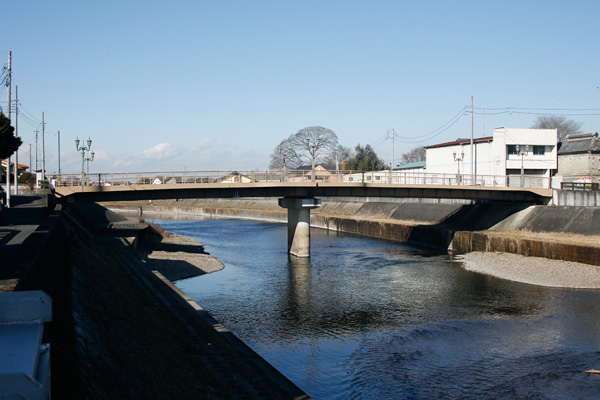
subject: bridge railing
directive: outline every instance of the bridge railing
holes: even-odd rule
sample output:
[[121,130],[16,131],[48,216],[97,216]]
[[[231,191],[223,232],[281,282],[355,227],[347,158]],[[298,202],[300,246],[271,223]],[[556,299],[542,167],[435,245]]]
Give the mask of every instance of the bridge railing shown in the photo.
[[[52,184],[56,187],[95,186],[146,185],[173,184],[210,184],[259,183],[299,183],[312,181],[312,170],[253,170],[251,171],[180,171],[158,172],[97,173],[87,175],[75,174],[64,174],[51,177]],[[550,188],[550,178],[538,176],[520,175],[476,175],[449,173],[430,173],[391,171],[335,171],[315,170],[315,182],[347,184],[354,183],[371,183],[397,185],[475,186],[484,187],[507,187]]]

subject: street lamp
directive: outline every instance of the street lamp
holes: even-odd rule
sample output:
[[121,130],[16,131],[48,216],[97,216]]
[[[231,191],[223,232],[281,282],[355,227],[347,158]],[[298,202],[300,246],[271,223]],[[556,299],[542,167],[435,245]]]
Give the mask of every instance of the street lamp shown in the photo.
[[281,148],[280,147],[279,152],[283,159],[283,182],[286,182],[287,180],[287,174],[286,161],[286,157],[290,155],[291,153],[291,147],[288,147],[288,151],[287,152],[285,151]]
[[316,179],[315,174],[315,157],[316,151],[320,150],[319,149],[320,139],[318,138],[313,142],[311,142],[311,139],[307,137],[305,140],[307,148],[308,149],[311,156],[312,161],[311,162],[312,167],[311,170],[312,171],[311,176],[311,182],[315,182]]
[[517,154],[521,155],[522,162],[521,163],[521,175],[520,186],[524,188],[524,155],[527,155],[529,150],[529,145],[522,146],[520,145],[516,145],[516,148]]
[[464,158],[464,152],[462,152],[459,154],[458,154],[455,152],[453,152],[454,161],[457,162],[457,184],[461,184],[462,182],[462,178],[460,172],[460,163]]
[[86,185],[90,186],[89,185],[89,163],[94,161],[95,152],[93,150],[91,153],[91,159],[90,157],[86,157],[85,160],[87,163],[87,167],[86,178]]
[[85,170],[84,172],[85,162],[85,151],[90,151],[91,149],[92,140],[88,137],[87,143],[87,147],[83,146],[79,147],[80,141],[77,136],[75,142],[77,151],[81,151],[82,153],[82,161],[81,180],[81,184],[83,187],[85,182],[84,180]]

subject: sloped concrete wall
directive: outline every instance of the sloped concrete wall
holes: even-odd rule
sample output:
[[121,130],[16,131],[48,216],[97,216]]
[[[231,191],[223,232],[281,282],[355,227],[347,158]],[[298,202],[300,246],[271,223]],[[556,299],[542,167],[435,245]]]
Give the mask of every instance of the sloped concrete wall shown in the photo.
[[557,189],[553,189],[553,204],[559,206],[579,206],[600,207],[600,191],[567,190]]
[[531,206],[524,210],[514,214],[492,227],[491,230],[519,230],[537,232],[548,232],[571,233],[587,235],[600,235],[600,207],[580,207],[558,206]]

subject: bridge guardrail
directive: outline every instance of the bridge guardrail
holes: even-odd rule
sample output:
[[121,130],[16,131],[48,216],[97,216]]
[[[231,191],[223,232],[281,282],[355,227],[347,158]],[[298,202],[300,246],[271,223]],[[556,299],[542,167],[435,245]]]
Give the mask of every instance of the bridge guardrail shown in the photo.
[[[59,187],[92,186],[147,185],[170,184],[212,184],[221,183],[225,184],[240,183],[288,183],[311,182],[312,178],[312,170],[254,170],[252,171],[185,171],[151,172],[107,173],[95,173],[85,177],[80,174],[63,174],[50,177],[54,187]],[[536,188],[550,188],[551,178],[538,176],[518,175],[476,175],[449,173],[426,173],[391,171],[315,171],[315,182],[336,183],[374,183],[396,185],[472,186],[487,187],[513,187]]]

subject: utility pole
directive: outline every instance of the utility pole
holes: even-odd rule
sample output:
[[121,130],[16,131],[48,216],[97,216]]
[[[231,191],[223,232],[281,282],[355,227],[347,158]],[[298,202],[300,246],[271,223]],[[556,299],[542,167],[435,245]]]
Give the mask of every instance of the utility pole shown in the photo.
[[394,151],[395,131],[394,129],[390,129],[392,130],[387,132],[386,140],[387,139],[391,139],[392,141],[392,156],[390,170],[391,171],[393,170],[395,159],[394,161],[395,156]]
[[61,171],[60,156],[60,131],[58,131],[58,174],[61,175]]
[[[11,82],[12,68],[11,66],[12,52],[8,50],[8,62],[7,79],[7,83],[8,91],[7,89],[8,97],[8,114],[7,116],[9,120],[9,126],[11,123]],[[10,197],[11,195],[10,180],[11,158],[10,155],[7,159],[6,180],[7,181],[6,186],[7,190],[6,191],[6,207],[10,208]]]
[[[15,135],[18,139],[18,86],[15,86]],[[15,152],[15,164],[14,179],[15,191],[15,195],[18,195],[18,148]]]
[[38,163],[38,135],[39,131],[37,129],[35,132],[35,164],[36,182],[37,182]]
[[470,170],[471,176],[471,180],[473,180],[474,170],[474,156],[473,135],[473,127],[474,113],[473,96],[471,96],[471,117],[472,115],[471,122],[471,137],[470,141],[471,159],[470,165],[471,171]]
[[45,166],[45,127],[44,116],[44,112],[42,112],[42,180],[44,181],[46,180],[45,171],[46,171]]
[[[29,155],[30,155],[29,159],[30,157],[29,166],[29,171],[31,174],[32,168],[32,145],[30,142],[29,146],[30,144],[30,150]],[[37,131],[36,134],[37,136]]]

